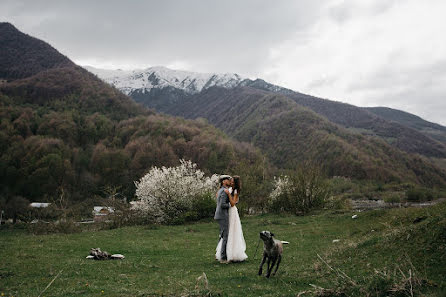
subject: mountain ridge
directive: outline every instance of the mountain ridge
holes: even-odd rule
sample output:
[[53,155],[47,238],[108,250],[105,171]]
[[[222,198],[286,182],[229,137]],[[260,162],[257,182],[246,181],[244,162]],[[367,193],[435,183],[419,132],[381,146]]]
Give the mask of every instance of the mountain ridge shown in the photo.
[[[402,122],[393,121],[369,109],[355,106],[350,104],[324,99],[301,93],[269,83],[261,79],[252,80],[250,79],[245,79],[234,85],[213,85],[216,87],[222,87],[227,89],[245,86],[286,96],[292,99],[299,105],[304,106],[325,117],[332,122],[343,126],[353,132],[371,136],[379,137],[392,145],[409,153],[417,153],[428,157],[441,158],[446,158],[446,132],[439,130],[427,130]],[[169,113],[169,110],[174,109],[176,104],[182,104],[182,101],[188,100],[209,88],[202,88],[200,92],[196,91],[192,92],[187,91],[182,88],[171,85],[167,87],[160,85],[155,88],[135,88],[128,94],[138,102],[164,113]],[[113,85],[118,86],[129,82],[116,83],[120,78],[115,76]],[[186,72],[190,75],[198,75],[197,73],[191,72]],[[164,67],[164,72],[173,71]],[[127,91],[125,87],[118,88],[122,91]],[[193,80],[192,76],[189,80]]]
[[12,80],[29,77],[42,71],[55,68],[72,67],[76,65],[68,58],[60,53],[48,43],[21,32],[10,23],[0,22],[0,79],[7,80]]
[[386,107],[366,107],[365,109],[379,116],[388,120],[400,123],[400,124],[408,126],[419,131],[423,131],[431,137],[441,142],[446,143],[446,127],[439,124],[427,121],[416,115],[403,111]]
[[188,94],[196,94],[207,88],[214,86],[226,87],[230,88],[238,85],[245,79],[237,74],[233,74],[201,73],[188,71],[174,70],[161,66],[150,67],[142,70],[123,71],[115,70],[117,71],[110,70],[106,71],[89,66],[84,66],[87,70],[100,76],[108,83],[123,91],[125,94],[130,95],[136,90],[145,93],[153,89],[160,89],[169,87],[173,87],[184,91]]

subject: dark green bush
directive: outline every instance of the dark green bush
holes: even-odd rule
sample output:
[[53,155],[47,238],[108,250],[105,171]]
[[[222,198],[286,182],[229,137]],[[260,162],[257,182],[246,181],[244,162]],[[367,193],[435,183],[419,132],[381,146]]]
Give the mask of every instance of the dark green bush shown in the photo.
[[421,187],[415,187],[406,191],[406,198],[408,202],[417,202],[430,201],[436,198],[432,189],[425,188]]
[[319,167],[310,165],[304,165],[288,177],[288,182],[281,193],[271,201],[270,210],[274,212],[280,212],[285,211],[297,214],[304,214],[313,209],[322,208],[330,195],[331,191],[331,187],[327,182]]
[[62,220],[54,222],[40,222],[28,224],[28,231],[33,234],[38,235],[57,233],[62,233],[66,234],[75,233],[81,232],[82,230],[78,223],[73,220]]
[[350,178],[337,176],[332,178],[328,181],[333,194],[353,193],[359,191],[359,185],[350,179]]
[[216,202],[214,197],[212,193],[208,194],[205,194],[197,198],[194,202],[192,209],[184,212],[171,220],[170,224],[176,224],[174,225],[182,224],[186,222],[197,221],[202,219],[206,219],[213,218],[215,212],[216,206]]
[[386,191],[381,194],[381,197],[384,202],[392,204],[396,204],[401,202],[404,200],[406,193],[402,191]]
[[31,218],[34,219],[42,220],[47,221],[52,221],[57,220],[57,219],[62,217],[62,212],[54,203],[44,208],[31,208],[30,213]]
[[13,219],[13,223],[15,224],[18,220],[25,221],[25,222],[29,221],[31,217],[30,214],[31,209],[29,206],[30,203],[29,200],[23,197],[19,196],[13,196],[5,205],[5,214],[6,218],[9,218]]
[[329,198],[326,202],[326,207],[330,209],[337,210],[338,210],[345,209],[343,210],[351,209],[352,207],[350,199],[349,200],[348,195],[337,195]]

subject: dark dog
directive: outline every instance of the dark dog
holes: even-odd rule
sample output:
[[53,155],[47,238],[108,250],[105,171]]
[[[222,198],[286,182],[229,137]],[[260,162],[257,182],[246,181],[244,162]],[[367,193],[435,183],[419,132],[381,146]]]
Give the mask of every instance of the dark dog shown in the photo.
[[258,275],[262,275],[262,269],[265,262],[268,257],[267,268],[267,272],[266,277],[269,278],[273,269],[273,268],[276,263],[276,267],[273,275],[275,275],[277,271],[282,258],[283,248],[283,244],[287,244],[290,242],[282,241],[273,238],[274,234],[269,231],[260,231],[260,237],[264,242],[264,247],[263,258],[260,265]]

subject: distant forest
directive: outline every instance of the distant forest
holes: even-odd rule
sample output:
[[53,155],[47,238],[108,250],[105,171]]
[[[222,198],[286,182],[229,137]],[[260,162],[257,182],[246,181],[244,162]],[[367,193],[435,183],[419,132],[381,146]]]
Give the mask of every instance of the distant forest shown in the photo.
[[[375,131],[380,129],[389,135],[393,135],[398,144],[393,146],[385,140],[384,134],[380,137],[374,134],[366,135],[332,122],[326,117],[308,108],[296,103],[293,99],[281,94],[265,91],[250,87],[241,87],[233,89],[213,88],[174,104],[165,105],[161,110],[174,115],[193,119],[203,117],[229,135],[240,141],[249,142],[260,149],[277,168],[291,170],[298,168],[301,164],[309,162],[322,166],[328,176],[342,176],[362,180],[372,180],[386,183],[393,182],[408,182],[430,186],[446,186],[446,172],[434,164],[424,155],[407,152],[414,149],[434,154],[443,154],[442,144],[432,140],[423,142],[426,136],[412,132],[419,140],[409,143],[409,130],[400,125],[392,125],[382,120],[376,119]],[[357,107],[349,106],[339,113],[352,121]],[[227,112],[221,113],[219,106],[228,106]],[[398,149],[407,141],[407,150]],[[333,104],[335,108],[340,106]]]
[[122,194],[131,199],[134,193],[134,182],[153,166],[171,166],[179,164],[179,158],[195,161],[207,174],[229,172],[242,165],[245,170],[262,162],[262,156],[251,145],[239,143],[229,139],[220,131],[202,121],[195,121],[156,114],[138,105],[115,89],[108,86],[86,71],[77,67],[59,68],[45,71],[26,79],[18,80],[2,85],[0,89],[0,154],[0,173],[1,195],[5,197],[22,196],[32,201],[48,201],[63,194],[75,201],[87,199],[93,195],[103,195],[103,189],[109,187],[117,188]]

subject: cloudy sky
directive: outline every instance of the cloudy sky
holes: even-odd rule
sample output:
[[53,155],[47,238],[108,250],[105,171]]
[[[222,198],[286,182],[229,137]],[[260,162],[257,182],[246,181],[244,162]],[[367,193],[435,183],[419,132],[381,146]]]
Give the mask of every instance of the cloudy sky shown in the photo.
[[258,78],[308,94],[361,106],[386,106],[411,112],[431,121],[446,125],[446,20],[446,1],[442,0],[262,0],[214,0],[100,1],[82,0],[70,1],[0,0],[0,21],[12,22],[19,30],[48,42],[78,64],[111,69],[139,69],[158,65],[199,72],[237,73],[245,77]]

